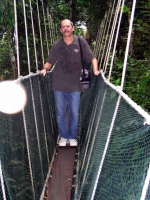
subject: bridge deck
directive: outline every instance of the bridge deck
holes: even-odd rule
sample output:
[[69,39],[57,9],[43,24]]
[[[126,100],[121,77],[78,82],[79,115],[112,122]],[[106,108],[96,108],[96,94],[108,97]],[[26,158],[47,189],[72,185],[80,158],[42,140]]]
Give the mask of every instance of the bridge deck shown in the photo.
[[76,153],[76,148],[71,147],[67,146],[68,147],[59,147],[58,150],[54,163],[52,170],[52,176],[49,181],[48,188],[48,200],[70,200],[71,196],[72,181],[74,168],[75,155]]

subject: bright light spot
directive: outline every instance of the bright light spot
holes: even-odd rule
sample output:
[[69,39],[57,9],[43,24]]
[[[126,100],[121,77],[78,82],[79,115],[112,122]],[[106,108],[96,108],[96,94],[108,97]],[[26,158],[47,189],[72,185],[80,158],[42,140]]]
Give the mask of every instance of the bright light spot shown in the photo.
[[27,97],[26,98],[26,93],[24,88],[19,81],[19,83],[17,83],[14,81],[2,81],[4,82],[0,82],[0,111],[7,114],[14,114],[20,112],[24,107],[26,103]]

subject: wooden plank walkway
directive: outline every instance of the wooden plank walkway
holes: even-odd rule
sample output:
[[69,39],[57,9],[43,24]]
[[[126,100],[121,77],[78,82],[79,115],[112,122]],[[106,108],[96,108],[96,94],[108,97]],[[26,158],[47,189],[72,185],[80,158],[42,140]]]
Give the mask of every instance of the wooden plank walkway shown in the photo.
[[57,153],[55,160],[53,164],[52,171],[52,176],[49,180],[48,187],[48,196],[47,200],[70,200],[71,196],[71,192],[73,175],[75,158],[76,152],[76,148],[67,146],[68,147],[59,147]]

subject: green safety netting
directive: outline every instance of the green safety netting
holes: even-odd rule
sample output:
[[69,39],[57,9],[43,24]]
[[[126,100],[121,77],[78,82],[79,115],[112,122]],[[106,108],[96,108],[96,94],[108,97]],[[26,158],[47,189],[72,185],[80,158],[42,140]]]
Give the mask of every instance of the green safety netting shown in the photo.
[[[149,147],[150,141],[150,126],[144,123],[145,119],[133,108],[113,89],[105,83],[101,76],[96,81],[96,86],[92,93],[90,103],[87,100],[86,93],[83,94],[82,101],[82,106],[88,107],[86,118],[86,120],[81,128],[81,140],[76,167],[77,168],[76,175],[74,182],[75,187],[72,199],[76,199],[89,200],[93,199],[98,200],[140,200],[150,162],[150,151]],[[120,102],[117,110],[117,114],[115,119],[107,150],[105,147],[111,129],[111,125],[118,100],[119,98]],[[150,199],[150,186],[147,191],[146,200]]]
[[[1,163],[6,195],[8,196],[7,199],[13,200],[17,199],[24,200],[29,199],[27,200],[39,199],[42,192],[46,177],[48,172],[49,166],[52,160],[54,152],[57,139],[57,127],[55,117],[55,113],[53,100],[53,96],[51,90],[51,81],[48,80],[51,79],[51,74],[45,78],[39,75],[35,75],[30,77],[25,78],[21,81],[25,88],[27,93],[27,104],[23,112],[17,114],[9,115],[0,113],[0,155]],[[2,196],[2,189],[1,192],[1,199],[3,199]]]

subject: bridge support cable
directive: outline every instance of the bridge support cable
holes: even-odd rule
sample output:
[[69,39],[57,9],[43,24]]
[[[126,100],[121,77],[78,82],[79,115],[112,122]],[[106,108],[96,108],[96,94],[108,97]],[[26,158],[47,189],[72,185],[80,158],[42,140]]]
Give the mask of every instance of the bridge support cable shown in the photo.
[[114,15],[112,26],[109,39],[108,42],[107,51],[106,49],[106,54],[103,66],[103,70],[105,74],[107,69],[109,59],[110,57],[110,52],[111,50],[114,37],[116,28],[118,24],[117,25],[118,17],[120,10],[121,0],[118,0],[116,7],[116,9]]
[[126,70],[127,66],[127,62],[129,50],[130,43],[132,34],[133,21],[135,12],[136,4],[136,0],[133,0],[132,10],[131,15],[129,27],[128,37],[127,40],[127,44],[125,53],[125,57],[124,61],[123,70],[121,84],[121,88],[123,91],[123,88],[125,77]]
[[29,50],[29,45],[28,36],[27,23],[26,10],[25,1],[23,0],[23,6],[24,16],[25,28],[26,42],[26,50],[27,54],[28,66],[28,72],[30,75],[31,71],[30,59]]
[[0,179],[2,191],[3,200],[7,200],[6,195],[5,187],[4,182],[3,174],[2,170],[1,159],[0,162]]
[[41,148],[39,136],[39,133],[37,121],[37,114],[35,106],[35,101],[33,93],[33,87],[31,77],[30,80],[30,84],[31,92],[31,96],[33,104],[33,110],[35,125],[35,130],[36,134],[37,144],[39,155],[39,160],[41,168],[41,172],[43,181],[44,183],[44,175],[43,168],[42,159]]
[[30,5],[30,13],[32,26],[33,40],[34,48],[35,56],[36,70],[37,72],[39,67],[38,66],[37,55],[37,51],[35,37],[35,30],[33,18],[32,7],[31,0],[29,1]]
[[101,52],[105,51],[104,50],[103,44],[104,44],[106,38],[105,37],[106,32],[108,27],[107,28],[107,24],[110,22],[108,22],[110,14],[111,10],[110,12],[110,6],[108,11],[106,11],[106,12],[103,23],[104,25],[103,26],[102,35],[100,36],[101,40],[100,41],[100,46],[101,44],[100,49],[97,57],[98,59],[99,61],[100,59],[99,64],[99,68],[101,68],[102,62],[103,58],[104,59]]
[[30,175],[31,185],[32,191],[33,199],[36,200],[35,195],[35,190],[33,176],[32,165],[31,160],[30,147],[29,142],[29,138],[27,128],[26,122],[27,122],[25,115],[24,109],[22,112],[23,116],[24,128],[25,134],[26,144],[27,150],[28,160]]
[[14,0],[14,10],[15,24],[15,31],[14,35],[16,47],[17,62],[18,77],[20,77],[20,60],[19,51],[18,36],[18,29],[17,14],[17,7],[16,0]]
[[44,22],[45,34],[46,41],[47,47],[47,53],[49,56],[49,47],[48,42],[47,29],[45,16],[45,12],[43,2],[43,0],[41,0],[42,4],[42,9]]
[[108,16],[109,16],[108,21],[108,25],[106,25],[107,29],[106,28],[105,38],[103,46],[103,49],[101,57],[100,66],[102,65],[102,61],[104,61],[103,66],[103,70],[104,72],[104,67],[105,61],[108,55],[107,54],[107,46],[109,46],[109,41],[107,40],[111,37],[108,37],[111,35],[110,31],[112,26],[111,26],[113,19],[113,18],[115,11],[116,0],[114,0],[113,3],[111,1],[109,5],[109,9]]
[[147,177],[146,175],[145,181],[142,192],[140,200],[145,200],[147,195],[148,190],[150,182],[150,165],[149,163],[149,168],[147,172]]
[[99,168],[96,180],[95,179],[95,183],[93,191],[91,198],[91,200],[94,200],[95,195],[98,184],[98,183],[102,169],[106,155],[107,151],[109,145],[112,132],[114,125],[118,110],[120,104],[121,96],[120,94],[118,98],[118,99],[114,113],[111,124],[108,135],[104,150],[103,154]]
[[115,54],[117,42],[118,41],[118,37],[120,28],[121,22],[123,11],[125,0],[123,0],[121,6],[120,15],[117,28],[115,40],[114,44],[114,48],[113,49],[111,62],[110,67],[108,78],[109,82],[110,80],[111,74],[113,66]]
[[[87,162],[86,161],[87,152],[88,152],[90,147],[89,146],[91,136],[93,127],[94,125],[94,121],[96,112],[97,112],[98,105],[99,95],[100,97],[99,93],[95,98],[95,100],[92,110],[91,116],[89,122],[90,126],[88,126],[87,132],[85,138],[86,143],[86,147],[82,147],[82,149],[79,149],[78,152],[81,152],[84,148],[84,154],[83,158],[82,163],[78,164],[80,163],[77,163],[77,175],[78,173],[78,166],[80,166],[80,170],[82,171],[84,167],[85,167],[85,168],[82,184],[81,189],[85,183],[86,173],[87,173],[87,169],[89,165],[90,156],[87,158],[89,158]],[[76,183],[75,196],[77,195],[78,187],[78,177],[76,177]],[[80,200],[80,196],[78,193],[78,197]],[[95,132],[94,133],[95,135]],[[81,191],[80,192],[81,194]]]

